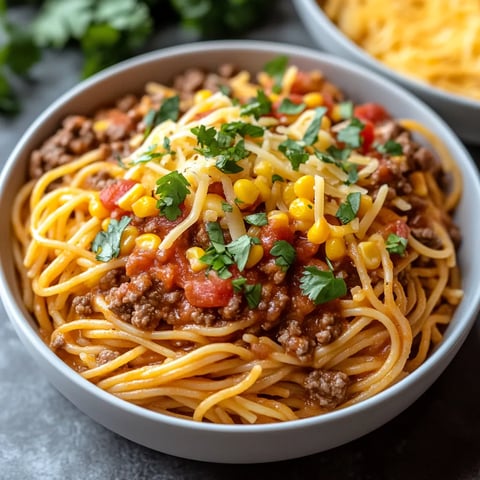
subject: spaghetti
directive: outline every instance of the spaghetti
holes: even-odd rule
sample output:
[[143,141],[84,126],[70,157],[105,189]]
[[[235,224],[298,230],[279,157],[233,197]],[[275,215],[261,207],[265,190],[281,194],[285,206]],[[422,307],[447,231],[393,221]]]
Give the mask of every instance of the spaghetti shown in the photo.
[[341,30],[357,44],[386,65],[399,72],[426,82],[436,87],[460,95],[480,100],[480,4],[475,0],[457,1],[446,1],[441,4],[432,0],[387,1],[379,0],[327,0],[320,3],[329,17],[338,25]]
[[184,93],[152,83],[143,97],[96,113],[91,119],[73,117],[32,156],[32,178],[18,193],[14,207],[15,255],[26,304],[38,321],[41,334],[60,357],[85,378],[119,398],[162,413],[200,421],[229,424],[287,421],[316,415],[347,406],[377,394],[419,366],[439,341],[462,295],[454,251],[460,236],[450,217],[461,192],[461,180],[447,152],[441,151],[441,160],[414,140],[412,132],[429,132],[413,121],[395,122],[381,106],[373,104],[354,105],[319,72],[302,72],[280,57],[269,62],[254,82],[247,72],[215,77],[217,85]]

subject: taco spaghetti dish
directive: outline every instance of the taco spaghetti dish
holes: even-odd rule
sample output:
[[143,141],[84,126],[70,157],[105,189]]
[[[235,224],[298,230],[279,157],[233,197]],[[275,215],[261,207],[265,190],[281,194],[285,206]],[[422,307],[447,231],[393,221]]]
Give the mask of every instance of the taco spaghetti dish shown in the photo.
[[[380,104],[354,104],[319,71],[305,72],[289,64],[286,56],[272,59],[256,77],[223,64],[215,74],[192,69],[176,77],[171,87],[151,82],[141,97],[129,95],[89,116],[66,117],[60,129],[30,156],[30,181],[19,191],[14,207],[15,256],[26,304],[38,322],[41,335],[59,357],[90,382],[118,397],[158,412],[199,421],[228,424],[280,422],[313,416],[357,403],[387,388],[421,365],[438,342],[462,296],[455,252],[461,235],[450,217],[460,197],[461,180],[456,166],[427,127],[410,120],[394,120]],[[424,136],[433,149],[419,143]]]

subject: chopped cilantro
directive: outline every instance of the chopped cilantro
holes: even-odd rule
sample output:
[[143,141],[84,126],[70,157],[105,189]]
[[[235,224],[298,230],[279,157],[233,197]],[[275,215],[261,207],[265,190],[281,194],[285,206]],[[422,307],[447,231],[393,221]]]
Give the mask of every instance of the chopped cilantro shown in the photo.
[[163,142],[163,146],[165,150],[163,152],[157,151],[158,145],[154,144],[150,145],[141,156],[133,160],[132,164],[146,163],[153,160],[157,158],[161,158],[168,154],[174,154],[170,147],[170,141],[166,136]]
[[226,202],[222,202],[222,210],[227,213],[229,213],[233,211],[233,206]]
[[245,234],[239,237],[230,243],[226,247],[227,251],[231,256],[234,260],[238,267],[239,271],[243,271],[247,262],[250,251],[251,246],[260,242],[258,238],[249,236]]
[[179,114],[179,109],[180,99],[178,95],[176,95],[166,99],[162,104],[158,110],[151,109],[144,117],[145,129],[144,137],[147,137],[150,133],[153,128],[160,124],[169,119],[173,121],[177,121]]
[[255,226],[264,226],[268,224],[267,216],[265,212],[259,212],[261,213],[251,214],[244,217],[244,220],[248,223]]
[[228,97],[231,95],[232,91],[231,87],[225,84],[221,84],[223,85],[219,85],[219,91],[224,95]]
[[338,104],[338,110],[339,114],[342,119],[349,119],[353,117],[354,110],[353,103],[350,101],[345,101],[347,102],[342,102]]
[[98,232],[93,241],[91,247],[93,252],[96,253],[96,259],[103,262],[107,262],[113,258],[119,257],[120,251],[121,236],[126,227],[130,223],[131,218],[127,216],[123,216],[120,220],[110,219],[108,224],[107,231],[102,230]]
[[243,292],[247,301],[248,305],[250,309],[256,308],[260,302],[261,296],[261,290],[262,288],[260,283],[254,284],[247,284],[247,279],[244,277],[239,277],[232,280],[232,284],[234,292],[239,293]]
[[263,136],[265,131],[263,127],[240,121],[235,121],[233,122],[226,123],[221,126],[220,132],[228,135],[233,137],[236,133],[242,136],[242,137],[249,136],[254,138]]
[[300,165],[307,161],[309,156],[305,149],[303,144],[299,142],[295,141],[291,139],[287,139],[279,145],[279,149],[287,158],[290,162],[294,170],[298,171]]
[[277,174],[273,174],[271,179],[272,183],[277,182],[283,182],[286,180],[283,177]]
[[281,90],[283,78],[288,64],[288,57],[284,55],[280,55],[271,60],[264,65],[263,70],[266,73],[274,80],[273,92],[278,94]]
[[387,238],[385,244],[386,248],[389,253],[395,253],[400,255],[404,255],[408,242],[406,238],[399,236],[393,233],[390,233]]
[[300,281],[300,286],[302,293],[312,300],[317,305],[324,303],[343,296],[347,293],[347,290],[345,282],[342,278],[336,278],[331,270],[327,271],[324,271],[315,266],[306,266]]
[[188,188],[190,185],[186,178],[180,173],[176,171],[173,171],[157,180],[156,194],[158,195],[157,207],[160,211],[160,214],[165,216],[168,220],[173,221],[177,219],[181,215],[182,211],[179,207],[184,201],[189,192],[190,192]]
[[326,163],[336,164],[335,165],[340,168],[348,175],[348,179],[345,183],[348,185],[356,183],[358,179],[358,172],[357,165],[353,163],[347,161],[351,153],[351,149],[340,149],[332,145],[328,148],[326,152],[322,152],[316,149],[314,151],[315,155],[322,161]]
[[283,271],[287,271],[289,267],[293,264],[296,256],[296,251],[294,247],[288,242],[284,240],[277,240],[274,244],[270,251],[270,254],[275,257],[275,264],[280,267]]
[[320,129],[321,123],[323,117],[328,110],[324,107],[316,107],[314,117],[312,120],[305,133],[303,137],[303,142],[307,145],[312,145],[317,141],[319,129]]
[[364,128],[364,124],[358,119],[354,117],[346,127],[342,129],[338,132],[337,139],[352,148],[359,148],[362,144],[362,138],[360,134]]
[[354,192],[349,194],[348,194],[345,202],[341,203],[336,213],[336,217],[344,224],[350,223],[356,216],[358,212],[360,205],[361,194],[358,192]]
[[381,144],[376,146],[376,150],[381,153],[383,154],[387,154],[393,156],[399,156],[403,155],[403,149],[402,145],[397,142],[393,140],[388,140],[385,144],[381,145]]
[[240,114],[243,116],[253,115],[257,120],[260,116],[269,114],[271,111],[272,103],[266,95],[263,90],[258,90],[256,98],[253,99],[249,102],[241,107]]
[[288,115],[296,115],[302,112],[306,107],[307,106],[303,103],[298,104],[293,102],[288,98],[284,98],[281,103],[278,109],[278,112],[281,113]]

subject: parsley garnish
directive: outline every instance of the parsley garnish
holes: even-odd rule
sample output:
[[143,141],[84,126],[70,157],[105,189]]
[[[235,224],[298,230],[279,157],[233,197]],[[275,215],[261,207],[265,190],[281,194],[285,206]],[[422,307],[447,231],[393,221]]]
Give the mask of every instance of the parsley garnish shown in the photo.
[[166,149],[162,152],[156,151],[158,145],[154,144],[150,145],[141,156],[133,160],[132,164],[146,163],[153,160],[157,158],[161,158],[168,154],[172,155],[176,153],[172,151],[170,145],[170,141],[168,137],[165,137],[163,141],[163,148]]
[[251,214],[244,217],[244,220],[248,223],[255,226],[264,226],[268,224],[267,216],[265,212],[259,212],[261,213]]
[[349,119],[353,117],[354,110],[352,101],[345,101],[347,102],[342,102],[338,104],[338,108],[339,114],[342,119]]
[[321,123],[323,117],[328,110],[324,107],[316,107],[314,117],[311,122],[304,134],[303,139],[302,139],[305,145],[313,145],[317,141],[319,129],[320,129]]
[[345,202],[341,203],[336,213],[336,217],[343,223],[341,224],[347,224],[353,220],[356,216],[358,212],[360,206],[360,202],[361,196],[360,192],[355,192],[348,194]]
[[260,243],[259,239],[255,237],[251,237],[247,235],[242,235],[227,245],[225,245],[223,232],[218,222],[208,222],[206,226],[211,245],[200,259],[203,263],[207,264],[210,268],[216,271],[221,278],[229,278],[231,274],[228,267],[236,263],[238,267],[239,271],[243,271],[247,262],[250,251],[251,245]]
[[260,116],[269,114],[271,111],[272,103],[266,95],[263,90],[257,90],[257,97],[241,107],[240,113],[242,116],[253,115],[257,120]]
[[300,281],[300,286],[302,293],[312,300],[317,305],[324,303],[343,296],[347,293],[347,290],[345,282],[342,278],[336,278],[331,270],[327,271],[324,271],[315,266],[306,266]]
[[349,185],[356,183],[358,179],[358,172],[357,165],[353,163],[347,161],[351,153],[351,149],[340,149],[332,145],[328,148],[326,152],[321,152],[315,148],[314,152],[315,154],[322,162],[334,164],[340,168],[348,175],[348,179],[345,183]]
[[287,139],[279,145],[279,149],[287,158],[290,162],[294,170],[298,171],[300,165],[307,161],[309,156],[305,149],[303,144],[299,142],[295,141],[291,139]]
[[231,213],[233,210],[233,206],[226,202],[222,202],[221,207],[222,205],[222,210],[227,213]]
[[229,97],[232,92],[232,91],[231,87],[225,84],[221,84],[223,85],[219,85],[219,91],[224,95],[228,97]]
[[190,192],[188,188],[190,185],[186,178],[180,173],[176,171],[173,171],[157,180],[156,194],[158,194],[157,207],[160,211],[160,214],[164,215],[169,221],[174,221],[183,213],[179,207],[184,201],[186,197]]
[[337,139],[352,148],[357,148],[361,146],[362,142],[362,138],[360,134],[364,128],[364,124],[357,118],[352,118],[348,126],[347,126],[338,132]]
[[244,277],[239,277],[232,280],[232,284],[235,292],[240,293],[243,291],[249,307],[252,309],[258,307],[261,298],[261,294],[262,288],[260,283],[254,284],[247,284],[247,279]]
[[216,157],[216,167],[224,173],[238,173],[244,169],[238,165],[238,162],[249,155],[249,151],[244,148],[244,139],[240,140],[235,144],[235,137],[237,134],[241,136],[261,137],[265,133],[262,127],[239,121],[223,124],[219,131],[212,127],[207,128],[203,125],[198,126],[191,129],[192,133],[197,136],[197,140],[201,148],[195,149],[207,157]]
[[263,71],[269,75],[274,81],[273,92],[278,94],[281,90],[283,77],[287,67],[288,63],[288,57],[284,55],[281,55],[264,64]]
[[130,222],[131,218],[127,216],[123,216],[119,221],[115,219],[110,219],[108,224],[107,231],[103,231],[98,232],[93,241],[91,247],[93,252],[96,253],[96,259],[103,262],[107,262],[113,258],[119,257],[120,251],[120,245],[122,233]]
[[408,242],[406,238],[399,236],[393,233],[390,233],[387,238],[385,245],[388,252],[391,253],[395,253],[400,255],[404,255]]
[[381,153],[383,154],[387,154],[393,156],[399,156],[403,155],[403,148],[401,144],[392,140],[388,140],[385,144],[381,145],[381,144],[376,146],[376,150]]
[[273,174],[271,179],[272,183],[279,182],[283,182],[286,180],[283,177],[277,174]]
[[166,99],[163,103],[158,110],[151,109],[144,117],[145,129],[144,137],[147,137],[153,128],[160,124],[169,119],[173,121],[177,121],[179,114],[179,109],[180,99],[178,95],[176,95]]
[[278,109],[278,113],[283,113],[289,115],[296,115],[300,113],[305,109],[306,105],[303,103],[298,104],[293,102],[288,98],[284,98],[281,103]]
[[287,271],[289,267],[293,264],[296,256],[296,251],[294,247],[288,242],[284,240],[277,240],[274,244],[270,251],[270,254],[275,257],[275,264],[280,267],[283,271]]

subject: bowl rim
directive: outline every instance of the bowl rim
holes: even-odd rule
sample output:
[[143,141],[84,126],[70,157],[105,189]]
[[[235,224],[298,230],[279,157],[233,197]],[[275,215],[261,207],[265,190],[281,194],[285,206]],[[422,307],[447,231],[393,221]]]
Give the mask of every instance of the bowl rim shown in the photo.
[[[152,411],[123,400],[99,388],[73,370],[56,355],[41,338],[34,326],[35,322],[17,294],[18,286],[9,285],[5,269],[0,267],[0,285],[4,286],[0,291],[0,297],[10,320],[31,355],[32,347],[55,370],[79,388],[120,410],[134,415],[138,415],[155,423],[167,424],[189,430],[231,433],[238,435],[246,435],[253,432],[279,432],[333,423],[340,419],[365,412],[393,399],[436,371],[436,366],[458,350],[476,320],[476,315],[480,308],[480,289],[476,292],[474,300],[466,308],[465,317],[417,369],[401,380],[369,398],[351,406],[313,417],[269,424],[239,425],[229,425],[197,422]],[[274,55],[282,54],[296,56],[345,68],[362,77],[373,77],[377,82],[384,83],[398,96],[418,103],[418,108],[426,112],[435,121],[446,137],[464,157],[463,165],[474,178],[476,189],[480,193],[480,181],[474,169],[474,163],[469,154],[458,138],[436,112],[410,92],[386,78],[352,62],[311,48],[279,42],[256,40],[215,40],[189,43],[163,48],[128,59],[104,70],[81,82],[67,91],[45,109],[25,132],[8,158],[0,174],[0,199],[4,196],[5,188],[14,171],[15,162],[28,145],[30,139],[46,120],[66,103],[101,81],[144,64],[160,62],[166,58],[209,51],[256,52],[260,51]],[[434,379],[444,370],[445,364]]]
[[440,88],[415,78],[399,72],[389,67],[362,48],[341,31],[339,27],[325,14],[322,8],[315,0],[292,0],[297,7],[297,10],[306,9],[306,14],[315,20],[321,28],[325,29],[327,33],[337,41],[341,47],[349,53],[355,60],[375,69],[382,74],[410,89],[418,92],[425,97],[429,96],[433,97],[456,104],[461,107],[477,108],[480,113],[480,100],[454,93]]

